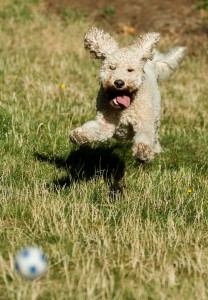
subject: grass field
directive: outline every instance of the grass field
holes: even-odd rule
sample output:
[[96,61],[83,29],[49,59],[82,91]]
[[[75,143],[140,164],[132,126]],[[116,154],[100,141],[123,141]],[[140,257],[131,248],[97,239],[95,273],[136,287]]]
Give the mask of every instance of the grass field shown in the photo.
[[[7,1],[0,0],[0,158],[0,299],[64,300],[73,299],[207,299],[208,295],[208,141],[207,57],[187,57],[182,66],[170,81],[161,86],[162,98],[162,114],[161,143],[164,151],[150,165],[142,166],[135,163],[131,157],[130,145],[120,144],[111,141],[102,149],[99,144],[85,150],[87,169],[83,164],[83,152],[68,142],[68,130],[94,117],[95,113],[95,99],[98,88],[98,76],[99,64],[93,61],[83,49],[82,35],[90,25],[85,16],[66,14],[63,19],[43,12],[42,4],[37,1]],[[14,254],[25,245],[37,245],[43,248],[51,264],[45,277],[32,282],[23,279],[14,271]],[[112,193],[110,182],[117,165],[125,185],[122,195]],[[92,177],[100,152],[102,163]],[[127,43],[128,37],[122,37],[120,42]],[[107,176],[104,171],[106,162],[109,168]]]

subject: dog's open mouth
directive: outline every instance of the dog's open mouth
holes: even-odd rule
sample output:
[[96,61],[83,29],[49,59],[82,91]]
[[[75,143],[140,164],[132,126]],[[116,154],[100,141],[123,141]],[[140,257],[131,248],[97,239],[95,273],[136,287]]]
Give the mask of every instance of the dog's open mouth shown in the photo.
[[124,109],[129,107],[131,103],[132,99],[132,94],[129,92],[124,90],[120,91],[114,90],[107,90],[106,93],[109,100],[110,105],[115,108],[118,109]]

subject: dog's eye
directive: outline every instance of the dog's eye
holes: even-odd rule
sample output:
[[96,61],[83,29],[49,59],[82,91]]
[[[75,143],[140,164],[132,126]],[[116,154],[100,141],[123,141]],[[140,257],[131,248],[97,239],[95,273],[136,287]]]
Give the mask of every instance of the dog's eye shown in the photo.
[[116,68],[116,67],[112,65],[109,67],[111,70],[115,70]]
[[143,57],[142,60],[143,62],[147,62],[148,58],[147,57]]
[[129,72],[131,72],[136,71],[134,69],[130,68],[126,70]]

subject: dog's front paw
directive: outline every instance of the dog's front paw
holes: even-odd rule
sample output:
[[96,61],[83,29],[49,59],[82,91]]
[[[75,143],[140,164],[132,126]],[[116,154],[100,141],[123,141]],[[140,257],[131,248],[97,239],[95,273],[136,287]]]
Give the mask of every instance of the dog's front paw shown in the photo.
[[78,128],[76,129],[75,129],[71,131],[70,130],[69,136],[71,141],[76,144],[80,145],[88,143],[89,141],[88,137],[87,137],[86,133],[83,132],[82,129]]
[[146,145],[142,143],[140,143],[135,145],[134,145],[132,149],[133,151],[133,155],[135,159],[139,161],[148,163],[154,159],[154,152],[149,145]]

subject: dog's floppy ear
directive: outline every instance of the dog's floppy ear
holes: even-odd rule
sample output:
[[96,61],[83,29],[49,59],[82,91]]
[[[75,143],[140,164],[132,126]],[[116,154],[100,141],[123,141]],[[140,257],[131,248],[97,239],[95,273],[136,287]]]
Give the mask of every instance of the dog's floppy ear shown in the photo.
[[151,32],[152,33],[143,34],[137,39],[132,42],[130,46],[132,48],[139,51],[139,52],[143,54],[143,58],[146,59],[150,59],[150,61],[153,57],[153,53],[152,51],[155,45],[159,40],[160,39],[160,35],[159,33]]
[[102,30],[100,30],[96,28],[92,28],[85,34],[84,39],[84,43],[85,49],[89,51],[94,58],[101,59],[105,59],[107,55],[109,55],[113,52],[118,49],[118,46],[115,40],[107,33]]

